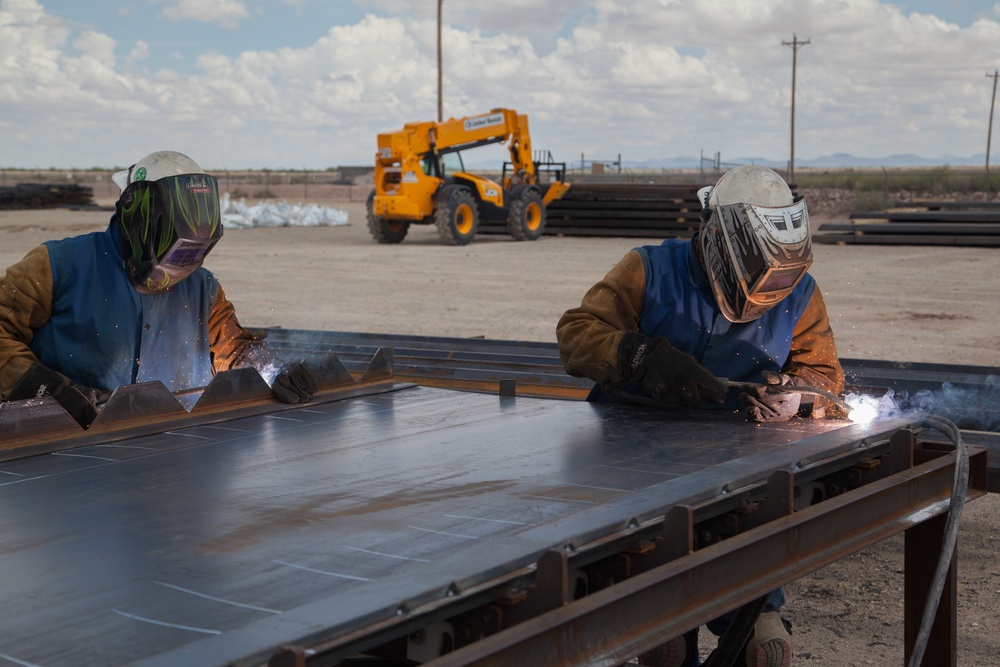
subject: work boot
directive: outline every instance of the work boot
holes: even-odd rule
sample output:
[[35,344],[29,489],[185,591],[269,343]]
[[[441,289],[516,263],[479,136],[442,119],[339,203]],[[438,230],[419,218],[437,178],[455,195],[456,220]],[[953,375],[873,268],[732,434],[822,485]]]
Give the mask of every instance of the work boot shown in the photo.
[[646,667],[692,667],[697,664],[697,630],[693,630],[656,647],[650,651],[642,654],[638,657],[639,664]]
[[745,651],[746,663],[747,667],[790,667],[792,656],[790,642],[790,624],[783,620],[776,611],[762,613],[756,623],[752,634]]

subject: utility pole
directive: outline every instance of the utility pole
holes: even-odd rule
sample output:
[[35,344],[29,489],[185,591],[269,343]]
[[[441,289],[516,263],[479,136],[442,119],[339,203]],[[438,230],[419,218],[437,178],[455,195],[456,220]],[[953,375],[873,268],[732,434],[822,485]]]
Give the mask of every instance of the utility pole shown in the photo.
[[783,41],[781,44],[792,47],[793,53],[792,79],[791,98],[791,126],[790,157],[788,175],[788,180],[790,185],[794,185],[795,178],[794,173],[795,147],[795,111],[796,79],[797,51],[799,47],[809,44],[810,40],[801,41],[797,40],[797,36],[793,32],[793,39],[791,42]]
[[438,100],[437,118],[438,122],[442,122],[443,118],[442,61],[442,10],[443,0],[438,0],[437,25],[437,66]]
[[998,76],[998,70],[995,69],[993,74],[986,73],[986,78],[993,78],[993,90],[989,120],[988,133],[986,152],[986,173],[987,199],[992,200],[992,194],[990,174],[990,152],[992,128]]

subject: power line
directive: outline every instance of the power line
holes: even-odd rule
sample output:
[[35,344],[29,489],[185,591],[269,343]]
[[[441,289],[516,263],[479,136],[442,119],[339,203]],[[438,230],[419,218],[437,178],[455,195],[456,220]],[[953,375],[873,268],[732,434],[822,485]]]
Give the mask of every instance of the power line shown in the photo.
[[799,47],[809,44],[810,40],[801,41],[797,40],[797,36],[793,32],[793,39],[791,42],[783,41],[781,44],[792,47],[793,53],[792,76],[791,99],[791,124],[790,157],[788,175],[788,180],[790,184],[794,184],[795,179],[794,172],[795,145],[795,113],[796,79],[797,51]]
[[992,198],[990,180],[990,151],[992,128],[994,110],[996,94],[998,74],[996,68],[992,74],[987,73],[985,77],[993,79],[993,89],[990,112],[986,152],[986,164],[987,194],[988,200]]

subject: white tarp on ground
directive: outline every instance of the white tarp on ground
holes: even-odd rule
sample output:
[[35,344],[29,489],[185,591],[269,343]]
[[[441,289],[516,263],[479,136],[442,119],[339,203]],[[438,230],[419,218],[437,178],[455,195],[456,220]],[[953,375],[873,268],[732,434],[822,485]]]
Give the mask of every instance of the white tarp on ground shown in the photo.
[[347,225],[349,216],[345,210],[312,204],[301,205],[288,203],[284,200],[277,202],[265,202],[249,205],[243,199],[231,200],[228,193],[223,193],[220,197],[220,206],[224,227],[231,229],[258,227],[307,226],[330,226]]

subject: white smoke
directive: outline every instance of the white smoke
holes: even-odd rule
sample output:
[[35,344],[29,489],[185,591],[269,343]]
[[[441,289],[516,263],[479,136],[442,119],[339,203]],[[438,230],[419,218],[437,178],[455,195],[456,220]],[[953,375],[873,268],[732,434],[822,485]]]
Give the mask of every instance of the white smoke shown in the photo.
[[911,396],[907,391],[896,394],[891,390],[880,397],[850,393],[844,400],[852,407],[851,420],[857,422],[864,422],[876,418],[906,417],[910,415],[929,414],[941,416],[953,422],[960,428],[969,430],[1000,431],[1000,378],[992,375],[985,378],[985,383],[976,387],[964,386],[959,387],[947,382],[943,383],[940,389],[915,391]]

